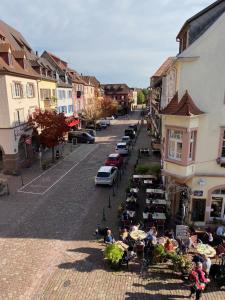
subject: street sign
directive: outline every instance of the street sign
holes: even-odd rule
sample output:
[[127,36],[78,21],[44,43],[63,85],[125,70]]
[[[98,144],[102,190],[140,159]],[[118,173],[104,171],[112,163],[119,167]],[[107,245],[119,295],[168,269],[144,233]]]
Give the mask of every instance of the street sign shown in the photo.
[[188,226],[184,225],[176,225],[176,238],[183,239],[187,239],[189,235],[189,230]]

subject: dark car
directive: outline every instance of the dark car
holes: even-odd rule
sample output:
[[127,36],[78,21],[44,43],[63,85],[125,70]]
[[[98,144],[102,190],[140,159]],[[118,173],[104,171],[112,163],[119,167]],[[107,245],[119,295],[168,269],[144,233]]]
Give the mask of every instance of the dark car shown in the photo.
[[136,124],[132,124],[132,125],[127,126],[132,129],[136,132],[137,132],[137,125]]
[[95,137],[96,135],[96,131],[93,129],[87,128],[82,131],[84,131],[88,133],[92,136]]
[[86,129],[92,129],[98,131],[102,130],[102,127],[98,124],[94,125],[93,123],[89,123],[88,125],[87,123]]
[[127,128],[126,130],[125,128],[124,135],[127,136],[128,136],[132,139],[134,139],[136,134],[135,135],[135,131],[131,128]]
[[95,142],[95,138],[88,133],[87,132],[77,131],[72,131],[68,133],[68,142],[72,142],[76,141],[78,143],[93,143]]

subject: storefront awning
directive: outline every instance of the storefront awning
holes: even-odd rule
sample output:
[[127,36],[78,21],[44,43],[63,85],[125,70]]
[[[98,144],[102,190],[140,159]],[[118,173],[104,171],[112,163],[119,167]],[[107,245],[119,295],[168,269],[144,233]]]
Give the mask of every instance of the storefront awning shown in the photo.
[[78,125],[80,122],[80,120],[74,120],[67,125],[70,127],[72,127]]

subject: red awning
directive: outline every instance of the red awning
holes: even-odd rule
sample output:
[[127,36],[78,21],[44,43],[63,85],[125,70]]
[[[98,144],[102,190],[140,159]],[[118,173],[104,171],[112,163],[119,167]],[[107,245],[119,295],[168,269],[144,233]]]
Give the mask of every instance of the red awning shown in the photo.
[[74,120],[67,125],[70,127],[72,127],[79,124],[80,122],[80,120]]

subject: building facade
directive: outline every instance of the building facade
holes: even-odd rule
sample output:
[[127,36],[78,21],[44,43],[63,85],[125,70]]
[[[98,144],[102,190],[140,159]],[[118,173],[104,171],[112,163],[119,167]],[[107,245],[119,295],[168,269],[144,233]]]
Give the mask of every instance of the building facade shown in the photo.
[[[225,94],[224,84],[225,72],[224,67],[225,63],[224,51],[225,41],[224,29],[225,25],[225,1],[217,1],[187,21],[178,36],[180,52],[173,66],[176,74],[174,84],[177,90],[171,101],[167,98],[168,103],[162,111],[162,135],[161,139],[163,146],[162,154],[163,170],[171,203],[171,214],[175,217],[181,216],[181,219],[200,225],[204,225],[209,223],[225,221]],[[189,39],[184,39],[185,35]]]

